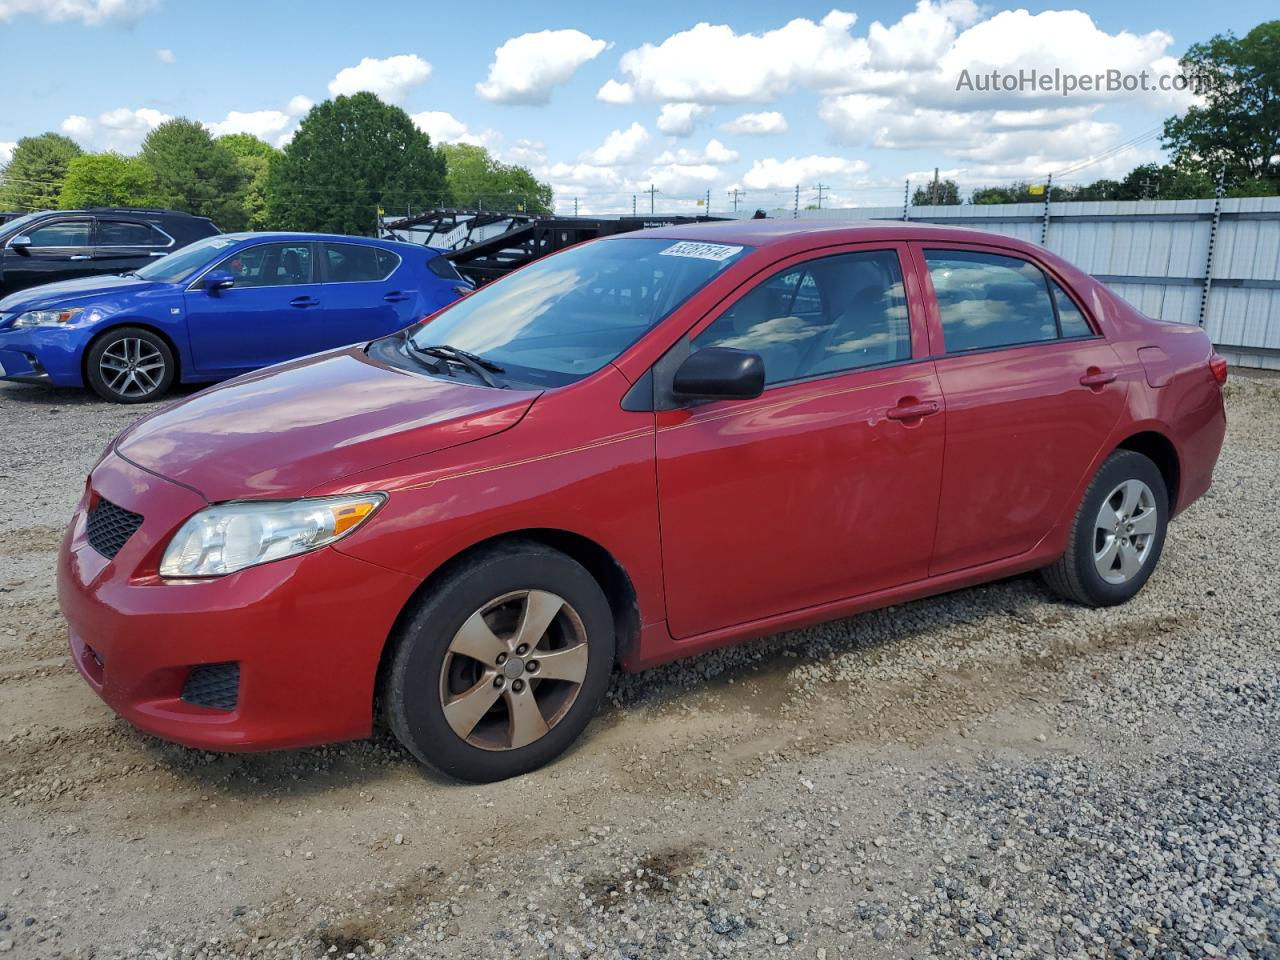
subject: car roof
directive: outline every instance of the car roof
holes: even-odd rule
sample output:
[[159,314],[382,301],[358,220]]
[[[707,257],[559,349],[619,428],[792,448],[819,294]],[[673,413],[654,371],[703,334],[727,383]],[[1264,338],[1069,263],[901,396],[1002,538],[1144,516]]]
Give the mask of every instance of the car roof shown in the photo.
[[[642,231],[644,236],[769,248],[801,249],[848,243],[884,241],[958,242],[991,245],[1044,253],[1044,249],[1019,239],[985,231],[911,221],[883,220],[771,218],[715,221],[652,228]],[[617,239],[638,234],[614,234],[609,239]]]
[[329,241],[376,245],[388,247],[406,247],[415,250],[434,250],[424,245],[393,240],[360,236],[294,231],[243,231],[231,233],[225,233],[220,236],[238,241],[258,239],[281,240]]

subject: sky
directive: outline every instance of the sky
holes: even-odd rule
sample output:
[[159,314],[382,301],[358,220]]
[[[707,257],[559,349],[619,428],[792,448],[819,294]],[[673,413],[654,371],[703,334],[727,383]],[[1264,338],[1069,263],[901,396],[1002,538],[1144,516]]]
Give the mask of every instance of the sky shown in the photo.
[[712,214],[733,204],[752,208],[790,206],[797,186],[803,204],[867,206],[901,204],[905,182],[922,186],[937,168],[964,188],[1019,179],[1086,182],[1162,158],[1157,132],[1163,120],[1194,102],[1187,90],[1127,90],[983,89],[983,76],[1070,75],[1173,76],[1188,45],[1228,30],[1241,34],[1275,13],[1269,3],[1153,4],[1149,2],[978,4],[970,0],[777,4],[740,0],[453,4],[390,0],[361,4],[323,0],[221,0],[216,6],[185,0],[0,0],[0,38],[5,78],[0,110],[0,163],[21,136],[62,131],[87,149],[135,152],[147,131],[171,116],[191,116],[218,133],[246,131],[283,146],[313,102],[366,89],[404,108],[435,141],[479,143],[505,162],[520,163],[553,185],[560,212],[628,212],[634,199],[640,211],[686,211],[709,195]]

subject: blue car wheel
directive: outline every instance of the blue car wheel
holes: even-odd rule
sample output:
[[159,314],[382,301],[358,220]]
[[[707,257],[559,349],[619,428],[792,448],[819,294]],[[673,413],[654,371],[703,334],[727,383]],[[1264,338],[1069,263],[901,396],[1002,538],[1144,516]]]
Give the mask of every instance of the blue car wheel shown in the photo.
[[175,378],[176,364],[172,350],[163,339],[150,331],[136,327],[122,327],[110,331],[92,344],[86,359],[86,372],[89,385],[100,396],[112,402],[128,404],[145,402],[157,399],[169,390]]

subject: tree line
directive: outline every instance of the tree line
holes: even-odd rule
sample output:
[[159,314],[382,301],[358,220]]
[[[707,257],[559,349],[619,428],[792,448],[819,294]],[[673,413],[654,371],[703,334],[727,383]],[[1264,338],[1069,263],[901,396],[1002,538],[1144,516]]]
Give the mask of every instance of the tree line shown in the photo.
[[162,207],[209,217],[226,231],[275,229],[356,234],[374,234],[380,209],[390,214],[436,207],[483,208],[552,212],[552,189],[524,167],[498,162],[483,147],[465,144],[434,145],[402,109],[383,102],[372,93],[359,93],[319,103],[308,112],[290,143],[280,150],[248,133],[214,136],[201,122],[175,117],[150,131],[136,156],[85,152],[72,140],[54,132],[21,139],[0,176],[0,211],[19,213],[47,209],[80,209],[97,206]]

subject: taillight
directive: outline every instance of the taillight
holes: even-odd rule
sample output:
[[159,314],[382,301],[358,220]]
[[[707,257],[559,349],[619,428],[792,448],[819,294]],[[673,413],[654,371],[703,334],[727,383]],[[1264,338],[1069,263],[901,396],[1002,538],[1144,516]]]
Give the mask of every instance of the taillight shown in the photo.
[[1228,378],[1228,364],[1227,359],[1216,353],[1211,355],[1209,362],[1209,368],[1216,382],[1220,385],[1225,384]]

